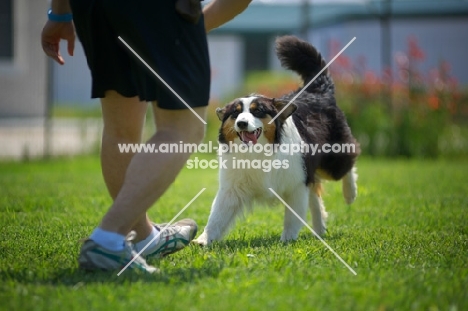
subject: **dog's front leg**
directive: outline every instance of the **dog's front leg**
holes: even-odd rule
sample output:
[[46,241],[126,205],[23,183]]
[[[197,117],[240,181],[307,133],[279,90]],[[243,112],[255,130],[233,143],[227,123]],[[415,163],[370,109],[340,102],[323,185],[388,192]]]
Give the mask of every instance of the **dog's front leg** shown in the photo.
[[[288,205],[289,206],[285,206],[284,227],[283,232],[281,236],[281,241],[285,242],[297,239],[299,232],[303,225],[301,220],[305,221],[307,212],[308,194],[308,190],[307,186],[297,190],[293,195],[288,196],[285,200]],[[301,219],[300,219],[288,208],[290,207]]]
[[230,227],[234,223],[236,216],[242,211],[242,203],[236,194],[226,191],[219,190],[213,202],[208,222],[203,233],[193,242],[202,245],[208,245],[214,241],[222,239]]

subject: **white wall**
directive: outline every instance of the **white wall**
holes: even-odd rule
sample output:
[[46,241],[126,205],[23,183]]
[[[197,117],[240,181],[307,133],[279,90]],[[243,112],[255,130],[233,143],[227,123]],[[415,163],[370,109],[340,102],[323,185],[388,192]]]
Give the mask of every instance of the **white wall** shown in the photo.
[[82,46],[78,39],[76,39],[74,55],[73,57],[69,56],[66,51],[66,43],[62,41],[62,55],[65,61],[65,65],[54,64],[53,71],[53,99],[56,104],[87,105],[98,104],[98,99],[91,99],[91,77]]
[[222,100],[222,97],[236,90],[243,83],[244,51],[244,44],[241,37],[234,35],[210,35],[208,38],[212,78],[211,87],[211,98],[215,100]]
[[46,76],[47,64],[46,57],[42,50],[40,42],[40,34],[47,18],[46,14],[48,6],[48,0],[15,0],[13,3],[13,37],[14,55],[12,60],[1,60],[0,65],[0,118],[15,117],[37,117],[44,116],[46,109],[47,87],[47,81]]

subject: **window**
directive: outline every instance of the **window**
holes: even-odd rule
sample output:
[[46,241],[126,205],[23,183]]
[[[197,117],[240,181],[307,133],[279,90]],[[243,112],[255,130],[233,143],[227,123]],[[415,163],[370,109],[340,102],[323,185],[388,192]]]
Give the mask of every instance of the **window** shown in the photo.
[[5,59],[9,60],[13,58],[13,0],[0,0],[0,60]]
[[245,36],[245,70],[247,71],[268,70],[268,58],[270,46],[269,43],[270,36],[263,34],[253,34]]

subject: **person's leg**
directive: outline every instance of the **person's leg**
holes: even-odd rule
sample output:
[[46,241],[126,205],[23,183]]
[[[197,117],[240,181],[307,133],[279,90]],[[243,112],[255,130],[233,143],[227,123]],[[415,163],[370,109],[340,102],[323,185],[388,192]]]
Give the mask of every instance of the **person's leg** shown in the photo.
[[[101,157],[101,164],[104,180],[111,197],[114,201],[122,186],[128,166],[134,154],[133,152],[125,153],[121,153],[118,144],[141,144],[142,134],[148,104],[139,100],[138,97],[127,98],[114,91],[107,91],[105,98],[101,99],[102,112],[104,125],[102,140]],[[149,235],[153,232],[153,225],[146,214],[140,217],[132,229],[137,233],[133,243],[141,241],[150,236],[149,241],[154,237]]]
[[[92,97],[109,99],[106,93],[110,88],[129,98],[137,96],[146,101],[158,100],[163,103],[161,107],[169,109],[185,108],[166,90],[156,83],[155,77],[140,64],[116,37],[124,37],[137,52],[185,98],[190,100],[193,107],[207,105],[209,97],[209,65],[207,44],[202,19],[197,26],[187,24],[176,15],[173,2],[158,2],[144,1],[135,6],[123,1],[76,1],[72,7],[77,31],[84,48],[93,78]],[[80,267],[87,269],[114,269],[134,258],[134,251],[160,228],[151,224],[144,213],[164,192],[175,178],[189,156],[181,154],[138,154],[115,160],[115,154],[119,141],[109,133],[125,136],[129,134],[135,142],[137,136],[141,136],[142,120],[137,110],[129,112],[136,114],[129,118],[127,113],[111,107],[114,100],[109,100],[107,117],[114,115],[119,122],[125,117],[129,132],[119,132],[111,126],[120,123],[114,120],[107,123],[102,159],[104,177],[110,193],[115,199],[109,211],[82,247],[79,258]],[[204,126],[189,110],[167,111],[160,110],[156,115],[159,131],[147,142],[155,144],[184,141],[191,143],[200,141],[204,132]],[[167,254],[184,246],[193,238],[197,228],[194,221],[186,220],[177,223],[161,232],[160,239],[147,256],[154,257]],[[143,240],[136,244],[131,242],[130,230],[137,231],[138,238]],[[155,32],[161,34],[155,37],[154,29],[168,29],[172,31]],[[148,270],[144,261],[136,266]],[[204,114],[205,108],[196,109],[199,114]],[[137,120],[137,125],[132,126],[130,120]]]
[[136,97],[127,98],[114,91],[107,91],[105,97],[101,101],[103,124],[102,142],[101,151],[101,163],[104,180],[112,199],[115,199],[123,183],[127,167],[134,154],[132,152],[126,153],[121,153],[117,144],[137,144],[141,142],[144,123],[148,104],[146,102],[142,102]]
[[[114,201],[122,186],[128,166],[134,154],[132,152],[126,153],[121,153],[117,145],[121,143],[136,144],[141,143],[143,130],[148,104],[139,100],[138,97],[125,97],[114,91],[107,91],[105,97],[101,99],[102,114],[104,126],[103,130],[101,152],[101,164],[104,180],[111,197]],[[148,218],[145,215],[138,220],[133,229],[137,233],[135,241],[142,240],[150,234],[151,230],[151,225]]]
[[[128,167],[122,187],[113,204],[104,217],[99,227],[104,230],[125,235],[132,229],[143,230],[137,226],[138,220],[145,216],[147,210],[167,189],[174,180],[190,155],[182,153],[169,154],[161,153],[140,153],[133,156]],[[182,141],[186,143],[198,143],[203,139],[205,126],[190,110],[165,110],[154,106],[154,113],[158,131],[146,142],[158,146],[162,143],[178,143]],[[207,108],[193,108],[199,115],[204,116]]]
[[[197,226],[193,220],[185,219],[161,231],[162,227],[154,226],[146,219],[146,211],[166,190],[173,181],[188,158],[189,154],[178,153],[174,154],[154,153],[138,153],[133,156],[128,167],[122,186],[111,207],[104,217],[99,227],[94,230],[90,237],[82,246],[78,260],[80,267],[84,269],[93,270],[99,269],[110,270],[118,269],[131,262],[132,258],[136,258],[130,267],[141,269],[151,273],[158,269],[148,266],[145,260],[137,256],[135,245],[145,243],[150,236],[158,237],[160,231],[160,238],[152,242],[142,255],[148,258],[159,258],[179,250],[186,246],[196,236]],[[147,143],[159,146],[162,143],[199,143],[204,135],[204,124],[189,110],[166,110],[155,108],[155,117],[157,124],[157,131]],[[148,229],[150,235],[143,241],[134,245],[130,241],[135,234],[126,235],[132,230],[143,232]],[[206,108],[194,108],[199,115],[204,115]]]

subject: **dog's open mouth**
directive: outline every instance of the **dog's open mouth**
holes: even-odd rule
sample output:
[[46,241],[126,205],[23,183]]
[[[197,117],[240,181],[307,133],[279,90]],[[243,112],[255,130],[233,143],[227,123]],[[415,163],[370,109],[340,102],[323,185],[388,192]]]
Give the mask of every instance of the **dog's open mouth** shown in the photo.
[[249,143],[256,144],[262,132],[262,128],[257,128],[256,130],[251,132],[247,131],[241,131],[237,133],[240,139],[244,144],[249,145]]

